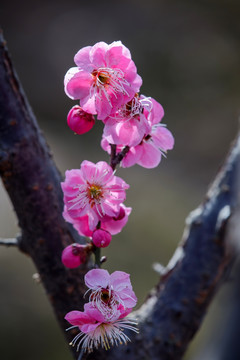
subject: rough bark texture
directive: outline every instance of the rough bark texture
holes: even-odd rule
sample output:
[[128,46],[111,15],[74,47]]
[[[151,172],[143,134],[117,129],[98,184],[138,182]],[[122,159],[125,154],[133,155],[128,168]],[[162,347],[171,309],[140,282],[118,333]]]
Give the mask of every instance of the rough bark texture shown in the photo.
[[[41,133],[11,64],[2,32],[0,34],[0,174],[16,211],[22,235],[18,243],[20,249],[29,255],[33,259],[61,327],[64,331],[67,325],[63,318],[68,311],[82,308],[85,289],[83,279],[91,264],[76,270],[68,270],[61,264],[61,253],[63,248],[72,242],[84,242],[62,218],[63,199],[60,185],[61,177],[53,161],[51,154]],[[240,150],[239,141],[237,141],[202,205],[189,216],[182,241],[156,287],[149,295],[144,305],[135,313],[138,318],[140,331],[138,335],[131,334],[132,342],[127,346],[115,347],[109,351],[101,350],[82,356],[86,359],[147,359],[176,360],[181,359],[186,348],[199,327],[209,304],[217,289],[231,267],[235,258],[234,247],[229,243],[226,228],[236,203],[235,184],[237,177]],[[66,334],[69,341],[73,336],[73,331]],[[76,359],[79,354],[72,354]]]
[[[61,263],[61,253],[64,247],[73,242],[81,242],[80,236],[64,221],[61,214],[63,206],[62,193],[60,185],[61,177],[52,159],[51,154],[43,136],[39,129],[34,116],[23,92],[11,63],[2,33],[0,33],[0,82],[1,86],[0,105],[0,173],[5,187],[12,201],[22,233],[19,239],[19,248],[33,259],[49,299],[52,305],[61,327],[65,329],[67,324],[64,318],[66,312],[83,306],[82,296],[86,290],[84,286],[83,277],[87,269],[68,270]],[[69,340],[73,337],[70,332],[65,334]]]

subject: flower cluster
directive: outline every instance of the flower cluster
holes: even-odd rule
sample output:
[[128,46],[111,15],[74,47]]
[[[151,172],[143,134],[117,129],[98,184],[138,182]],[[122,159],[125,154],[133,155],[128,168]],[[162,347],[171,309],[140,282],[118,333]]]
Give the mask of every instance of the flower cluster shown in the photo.
[[174,140],[170,131],[161,123],[164,113],[162,106],[153,98],[138,94],[143,80],[137,73],[136,67],[129,51],[119,40],[109,45],[103,42],[99,42],[93,46],[84,47],[75,55],[74,59],[77,66],[70,69],[65,76],[65,92],[70,98],[80,100],[80,106],[73,106],[68,115],[68,123],[70,128],[79,135],[90,130],[94,124],[93,115],[97,115],[97,119],[102,120],[104,127],[101,147],[110,154],[111,150],[111,145],[117,145],[117,153],[121,152],[124,147],[128,146],[128,152],[122,161],[121,165],[126,168],[137,164],[147,168],[154,168],[160,163],[162,155],[173,148]]
[[111,241],[111,235],[119,233],[128,220],[131,209],[122,204],[126,197],[125,190],[129,188],[129,185],[119,177],[115,176],[111,167],[105,162],[101,161],[96,164],[86,160],[82,162],[80,169],[75,169],[66,171],[66,179],[62,184],[62,188],[64,195],[64,201],[65,205],[63,215],[66,221],[71,222],[80,235],[90,237],[96,247],[107,247]]
[[125,329],[137,332],[136,323],[127,316],[136,304],[137,299],[132,289],[129,275],[120,271],[116,271],[110,275],[107,270],[101,270],[100,248],[107,247],[110,243],[113,235],[119,233],[126,224],[132,209],[125,206],[126,190],[130,187],[124,180],[115,175],[115,168],[119,163],[124,169],[137,164],[146,168],[153,168],[157,166],[167,151],[173,148],[174,139],[170,131],[161,122],[165,112],[162,107],[155,99],[139,94],[142,81],[132,60],[130,52],[119,40],[109,45],[103,42],[82,48],[75,56],[74,60],[77,66],[70,69],[65,75],[64,84],[66,94],[72,99],[80,101],[80,105],[76,105],[68,112],[67,121],[70,128],[77,134],[83,134],[90,130],[95,124],[95,117],[102,122],[104,126],[101,143],[101,148],[110,155],[110,165],[103,161],[95,163],[85,160],[81,163],[80,168],[66,171],[65,181],[61,183],[64,196],[64,207],[63,216],[66,221],[72,224],[79,234],[89,238],[85,244],[74,243],[64,249],[62,255],[62,263],[69,268],[74,268],[86,262],[91,253],[95,254],[95,269],[90,270],[85,276],[85,283],[89,290],[89,302],[84,305],[84,311],[71,311],[64,318],[72,325],[69,329],[78,328],[80,332],[74,338],[71,343],[83,352],[90,351],[100,346],[107,350],[112,345],[127,343],[131,339],[124,333]]
[[87,292],[90,292],[89,299],[90,301],[84,305],[84,311],[72,311],[66,314],[65,319],[72,325],[69,329],[78,328],[80,332],[75,336],[71,343],[73,346],[77,344],[77,350],[81,347],[83,352],[87,351],[90,352],[95,348],[101,347],[107,350],[113,345],[127,343],[131,339],[122,331],[125,329],[131,330],[137,333],[136,322],[126,317],[131,311],[136,304],[137,299],[132,289],[129,275],[126,272],[116,271],[109,275],[108,271],[101,269],[92,269],[85,276],[85,283],[89,289]]

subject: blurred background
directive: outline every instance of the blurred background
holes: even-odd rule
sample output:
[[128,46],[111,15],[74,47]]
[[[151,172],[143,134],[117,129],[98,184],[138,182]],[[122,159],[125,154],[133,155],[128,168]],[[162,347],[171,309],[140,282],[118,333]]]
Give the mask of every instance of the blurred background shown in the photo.
[[[201,202],[209,184],[214,177],[226,154],[238,130],[240,83],[239,63],[240,59],[240,3],[236,0],[200,0],[190,1],[166,0],[78,1],[5,1],[0,3],[0,22],[17,71],[34,112],[52,150],[57,164],[63,175],[66,169],[77,168],[84,159],[94,161],[109,160],[100,147],[102,125],[100,120],[89,133],[76,137],[66,125],[66,116],[70,108],[76,103],[67,98],[63,90],[63,78],[67,70],[74,65],[73,56],[82,47],[101,41],[109,43],[120,39],[130,50],[143,81],[141,93],[154,98],[162,104],[165,110],[164,122],[173,133],[176,143],[174,148],[156,169],[148,170],[138,166],[128,169],[121,169],[117,172],[130,186],[125,204],[133,208],[128,224],[103,253],[109,257],[105,266],[109,271],[122,270],[130,273],[140,306],[149,291],[156,283],[159,277],[152,269],[152,264],[157,261],[166,265],[182,236],[186,215]],[[3,359],[41,360],[45,359],[70,360],[71,356],[56,323],[42,287],[33,280],[34,269],[31,260],[14,249],[0,247],[0,316],[1,320],[0,339],[0,354],[4,354]],[[217,325],[225,310],[231,286],[226,284],[210,308],[207,318],[185,357],[190,360],[211,338],[213,323]],[[0,185],[0,237],[14,237],[19,231],[13,209],[1,183]]]

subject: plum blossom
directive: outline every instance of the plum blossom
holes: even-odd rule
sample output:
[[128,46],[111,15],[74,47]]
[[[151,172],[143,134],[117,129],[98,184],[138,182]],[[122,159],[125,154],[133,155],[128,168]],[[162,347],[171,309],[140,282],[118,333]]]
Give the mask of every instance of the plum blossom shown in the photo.
[[127,146],[131,147],[139,144],[144,136],[149,130],[149,125],[144,113],[144,107],[150,111],[151,111],[152,104],[150,99],[146,98],[139,98],[138,94],[134,94],[136,95],[127,103],[123,105],[118,109],[116,113],[106,118],[105,123],[104,131],[103,135],[108,142],[112,144]]
[[119,177],[115,176],[111,167],[105,162],[101,161],[96,164],[86,160],[82,162],[80,169],[75,169],[66,171],[66,177],[65,182],[61,183],[64,196],[65,209],[64,214],[67,213],[67,218],[81,218],[85,216],[85,224],[87,220],[90,231],[94,231],[100,221],[106,216],[111,218],[119,216],[121,205],[126,196],[125,190],[129,188],[129,185]]
[[81,346],[81,352],[91,352],[99,347],[109,350],[111,346],[121,344],[127,344],[131,339],[122,331],[125,329],[131,330],[137,333],[138,331],[136,327],[137,323],[129,318],[124,319],[128,313],[122,309],[122,305],[114,308],[114,314],[111,319],[107,318],[100,312],[98,308],[94,307],[92,303],[86,303],[84,306],[84,312],[78,311],[72,311],[66,314],[65,318],[72,326],[66,330],[70,330],[74,328],[79,328],[80,332],[75,336],[70,345],[75,346],[77,343],[77,350],[78,352]]
[[75,106],[71,108],[68,114],[67,119],[68,126],[69,126],[71,130],[80,135],[85,133],[89,131],[94,126],[95,122],[94,116],[84,111],[80,106],[76,105]]
[[137,299],[132,287],[130,280],[130,275],[124,272],[120,271],[115,271],[110,275],[107,270],[101,269],[91,269],[85,276],[85,283],[91,292],[90,295],[90,299],[94,306],[95,306],[106,316],[110,317],[114,315],[113,309],[117,306],[122,305],[125,310],[133,308],[137,303]]
[[[155,100],[151,98],[152,106],[151,111],[145,107],[143,111],[147,119],[149,125],[148,130],[144,135],[138,145],[130,147],[130,148],[126,155],[121,162],[121,166],[126,168],[137,164],[146,168],[153,168],[158,166],[161,160],[162,155],[165,156],[165,152],[172,149],[174,145],[174,139],[171,133],[161,121],[164,115],[164,111],[161,105]],[[112,152],[107,138],[103,135],[101,143],[102,148],[109,153]],[[125,146],[122,143],[117,146],[117,153],[121,152]]]
[[142,83],[142,79],[137,73],[136,67],[131,58],[130,52],[120,41],[116,41],[108,45],[104,42],[99,42],[92,46],[88,46],[80,49],[74,57],[74,60],[77,66],[69,69],[65,76],[64,83],[66,93],[71,99],[80,99],[80,104],[84,111],[93,114],[97,114],[99,120],[103,120],[123,104],[130,100],[139,89]]

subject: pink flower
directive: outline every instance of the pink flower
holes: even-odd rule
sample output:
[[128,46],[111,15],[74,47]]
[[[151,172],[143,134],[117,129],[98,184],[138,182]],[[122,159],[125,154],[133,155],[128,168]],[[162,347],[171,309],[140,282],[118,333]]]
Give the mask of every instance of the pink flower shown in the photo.
[[82,245],[77,243],[75,243],[68,246],[63,250],[62,255],[62,263],[68,268],[75,268],[79,266],[84,263],[85,263],[87,256],[90,250],[91,252],[92,245],[90,244],[86,245]]
[[115,217],[119,215],[120,207],[126,196],[125,191],[129,186],[120,177],[114,176],[114,173],[111,167],[105,162],[99,162],[95,164],[86,160],[82,162],[80,169],[75,169],[66,171],[66,180],[61,184],[64,195],[64,202],[66,206],[67,217],[74,218],[79,218],[88,215],[89,230],[94,231],[97,225],[105,216],[111,217]]
[[64,82],[66,94],[73,99],[80,99],[80,104],[86,112],[98,115],[98,119],[102,120],[106,118],[110,113],[114,111],[123,104],[130,100],[139,89],[142,83],[141,77],[137,74],[135,63],[131,60],[131,53],[119,40],[108,45],[104,42],[97,43],[93,46],[88,46],[80,49],[74,58],[77,67],[70,68],[65,76]]
[[132,287],[130,280],[130,275],[124,272],[120,271],[115,271],[110,275],[107,270],[101,269],[91,269],[85,276],[85,283],[87,287],[91,290],[90,299],[95,306],[105,315],[109,313],[109,308],[112,308],[116,306],[122,305],[124,309],[131,309],[137,304],[137,299]]
[[80,135],[85,133],[89,131],[93,126],[95,124],[95,120],[93,115],[86,112],[80,107],[80,106],[76,105],[69,111],[67,118],[67,122],[70,129],[74,131],[75,133]]
[[137,93],[130,101],[122,106],[115,114],[110,116],[106,118],[105,123],[104,131],[103,135],[108,142],[108,143],[113,144],[132,147],[138,145],[141,141],[144,136],[149,130],[149,125],[144,113],[144,108],[151,110],[152,104],[150,100],[146,98],[140,99]]
[[[165,156],[165,152],[172,149],[174,145],[174,139],[170,131],[166,127],[166,126],[160,123],[164,115],[164,111],[162,107],[158,102],[151,98],[152,105],[153,105],[151,110],[144,108],[144,114],[148,121],[148,130],[143,137],[141,141],[138,145],[131,147],[123,159],[121,163],[121,167],[130,167],[136,164],[140,165],[146,168],[153,168],[158,166],[161,160],[162,155]],[[111,150],[107,137],[103,136],[101,143],[102,148],[110,154]],[[121,152],[125,146],[122,143],[117,146],[117,152]],[[140,98],[144,98],[142,95]]]
[[123,332],[123,329],[128,329],[138,333],[135,320],[128,319],[123,319],[127,314],[119,307],[114,309],[114,315],[109,319],[104,316],[91,302],[84,305],[84,312],[78,311],[72,311],[66,314],[65,318],[72,326],[66,330],[78,327],[81,333],[77,334],[69,345],[73,346],[77,344],[77,352],[81,346],[82,352],[92,352],[94,348],[96,349],[100,346],[106,350],[110,349],[111,346],[126,343],[130,341],[129,337]]

